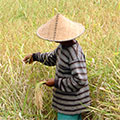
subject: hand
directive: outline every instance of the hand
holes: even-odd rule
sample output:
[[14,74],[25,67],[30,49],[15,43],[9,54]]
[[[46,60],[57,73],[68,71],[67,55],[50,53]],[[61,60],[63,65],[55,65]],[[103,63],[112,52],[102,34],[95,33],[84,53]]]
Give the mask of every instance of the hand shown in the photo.
[[25,57],[23,60],[23,61],[25,64],[29,63],[29,64],[33,63],[33,59],[32,54],[30,54],[26,56]]
[[46,85],[51,87],[54,86],[55,82],[53,78],[50,79],[49,78],[47,82],[46,80]]

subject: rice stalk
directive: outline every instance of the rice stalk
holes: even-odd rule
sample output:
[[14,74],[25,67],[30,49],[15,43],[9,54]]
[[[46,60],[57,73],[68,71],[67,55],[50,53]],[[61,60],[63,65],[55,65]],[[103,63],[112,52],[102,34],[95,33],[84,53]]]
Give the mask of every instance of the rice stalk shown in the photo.
[[40,111],[44,110],[43,109],[43,88],[44,90],[43,84],[45,84],[45,81],[41,81],[39,84],[38,82],[35,88],[35,104]]

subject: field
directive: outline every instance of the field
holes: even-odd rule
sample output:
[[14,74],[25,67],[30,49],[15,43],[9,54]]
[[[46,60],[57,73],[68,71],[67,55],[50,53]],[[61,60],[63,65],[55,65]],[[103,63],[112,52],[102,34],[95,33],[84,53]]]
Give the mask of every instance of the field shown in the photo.
[[36,52],[47,52],[52,50],[56,48],[58,44],[42,40],[37,37],[36,32],[39,26],[47,22],[51,18],[58,12],[64,15],[68,18],[74,21],[82,23],[86,29],[84,34],[77,39],[83,49],[86,56],[88,76],[89,80],[91,96],[92,100],[92,104],[90,108],[90,113],[85,116],[89,120],[89,116],[92,116],[91,120],[120,120],[120,1],[118,0],[0,0],[0,120],[53,120],[57,117],[55,111],[51,109],[52,92],[51,88],[46,87],[44,93],[44,111],[42,112],[35,106],[34,101],[34,95],[35,85],[40,81],[45,80],[48,78],[53,78],[55,74],[55,67],[47,67],[37,62],[31,65],[24,65],[22,61],[25,55]]

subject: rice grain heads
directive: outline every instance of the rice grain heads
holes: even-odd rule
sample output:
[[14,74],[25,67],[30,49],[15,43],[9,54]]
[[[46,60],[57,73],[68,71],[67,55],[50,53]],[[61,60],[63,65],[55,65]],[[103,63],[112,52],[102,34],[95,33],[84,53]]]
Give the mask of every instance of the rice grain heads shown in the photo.
[[44,87],[43,84],[45,84],[45,81],[42,81],[38,83],[37,84],[35,88],[35,104],[39,110],[40,109],[42,112],[43,108],[43,91]]

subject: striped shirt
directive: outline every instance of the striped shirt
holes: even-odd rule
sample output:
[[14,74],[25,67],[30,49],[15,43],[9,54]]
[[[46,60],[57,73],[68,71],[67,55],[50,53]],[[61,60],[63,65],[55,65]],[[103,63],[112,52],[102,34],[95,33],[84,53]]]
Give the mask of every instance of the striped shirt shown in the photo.
[[60,44],[53,52],[45,53],[34,53],[33,55],[33,59],[34,61],[38,61],[44,64],[49,66],[53,66],[56,65],[55,84],[55,88],[53,91],[53,100],[52,105],[54,109],[61,113],[72,115],[77,114],[79,114],[83,112],[85,112],[89,109],[87,109],[90,104],[91,100],[89,94],[88,78],[87,77],[86,63],[85,56],[80,45],[79,45],[77,41],[73,45],[66,47]]

